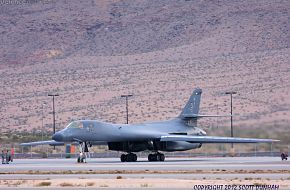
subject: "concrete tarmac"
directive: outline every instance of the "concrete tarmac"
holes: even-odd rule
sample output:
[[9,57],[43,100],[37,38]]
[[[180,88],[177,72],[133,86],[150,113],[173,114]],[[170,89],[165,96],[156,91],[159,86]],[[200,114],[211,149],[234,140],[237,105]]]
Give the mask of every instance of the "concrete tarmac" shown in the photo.
[[9,172],[26,171],[30,170],[33,171],[69,171],[67,170],[76,171],[114,171],[118,170],[133,171],[143,171],[147,170],[152,171],[175,171],[198,170],[206,171],[211,170],[290,170],[290,166],[289,161],[283,161],[278,157],[217,157],[215,158],[169,158],[164,162],[148,162],[146,158],[139,158],[137,162],[120,162],[120,158],[91,158],[87,159],[87,163],[77,163],[75,159],[24,159],[14,160],[14,162],[7,165],[5,164],[0,165],[1,172]]

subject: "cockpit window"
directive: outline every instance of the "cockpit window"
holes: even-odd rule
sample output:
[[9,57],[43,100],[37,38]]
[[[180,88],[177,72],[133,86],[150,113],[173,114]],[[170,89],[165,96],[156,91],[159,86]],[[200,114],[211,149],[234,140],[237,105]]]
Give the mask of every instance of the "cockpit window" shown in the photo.
[[89,131],[93,131],[93,123],[89,123],[87,129]]
[[68,128],[81,128],[82,129],[83,128],[83,124],[80,122],[74,122],[70,123],[67,127]]

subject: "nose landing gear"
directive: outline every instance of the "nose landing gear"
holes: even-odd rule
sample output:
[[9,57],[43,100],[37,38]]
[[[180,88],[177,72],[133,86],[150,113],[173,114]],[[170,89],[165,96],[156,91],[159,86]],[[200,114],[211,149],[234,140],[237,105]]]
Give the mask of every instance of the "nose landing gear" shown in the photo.
[[80,153],[79,157],[77,158],[77,162],[80,163],[86,163],[86,156],[84,154]]
[[156,161],[163,161],[161,162],[165,161],[165,155],[161,153],[158,152],[154,154],[149,154],[148,156],[148,160],[149,162]]
[[121,160],[121,162],[136,162],[137,160],[137,155],[133,153],[128,153],[130,154],[122,154],[120,158]]
[[85,155],[89,152],[88,147],[88,146],[87,142],[81,142],[79,145],[80,153],[78,159],[77,157],[77,162],[80,163],[86,163],[86,161],[87,155]]

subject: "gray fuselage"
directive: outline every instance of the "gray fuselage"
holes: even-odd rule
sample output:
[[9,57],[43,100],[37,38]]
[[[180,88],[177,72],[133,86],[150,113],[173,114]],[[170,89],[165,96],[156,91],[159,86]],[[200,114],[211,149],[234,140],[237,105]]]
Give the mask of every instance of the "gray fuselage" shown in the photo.
[[133,152],[156,149],[164,151],[179,151],[198,148],[202,145],[200,143],[180,142],[159,142],[160,137],[172,134],[191,135],[203,136],[207,134],[201,129],[196,127],[196,122],[190,125],[185,121],[178,118],[160,122],[154,122],[139,124],[115,124],[103,122],[95,120],[81,120],[72,122],[64,129],[56,133],[53,138],[55,140],[69,143],[74,141],[83,142],[87,142],[92,145],[96,144],[109,144],[109,149],[129,152]]

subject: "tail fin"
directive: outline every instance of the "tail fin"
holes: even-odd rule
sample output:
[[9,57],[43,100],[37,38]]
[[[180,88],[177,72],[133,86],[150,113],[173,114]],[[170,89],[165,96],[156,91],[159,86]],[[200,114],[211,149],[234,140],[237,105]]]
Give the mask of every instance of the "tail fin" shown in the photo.
[[199,108],[201,99],[202,89],[198,88],[196,88],[193,92],[187,103],[183,109],[179,117],[184,118],[182,119],[187,119],[196,118],[199,112]]

